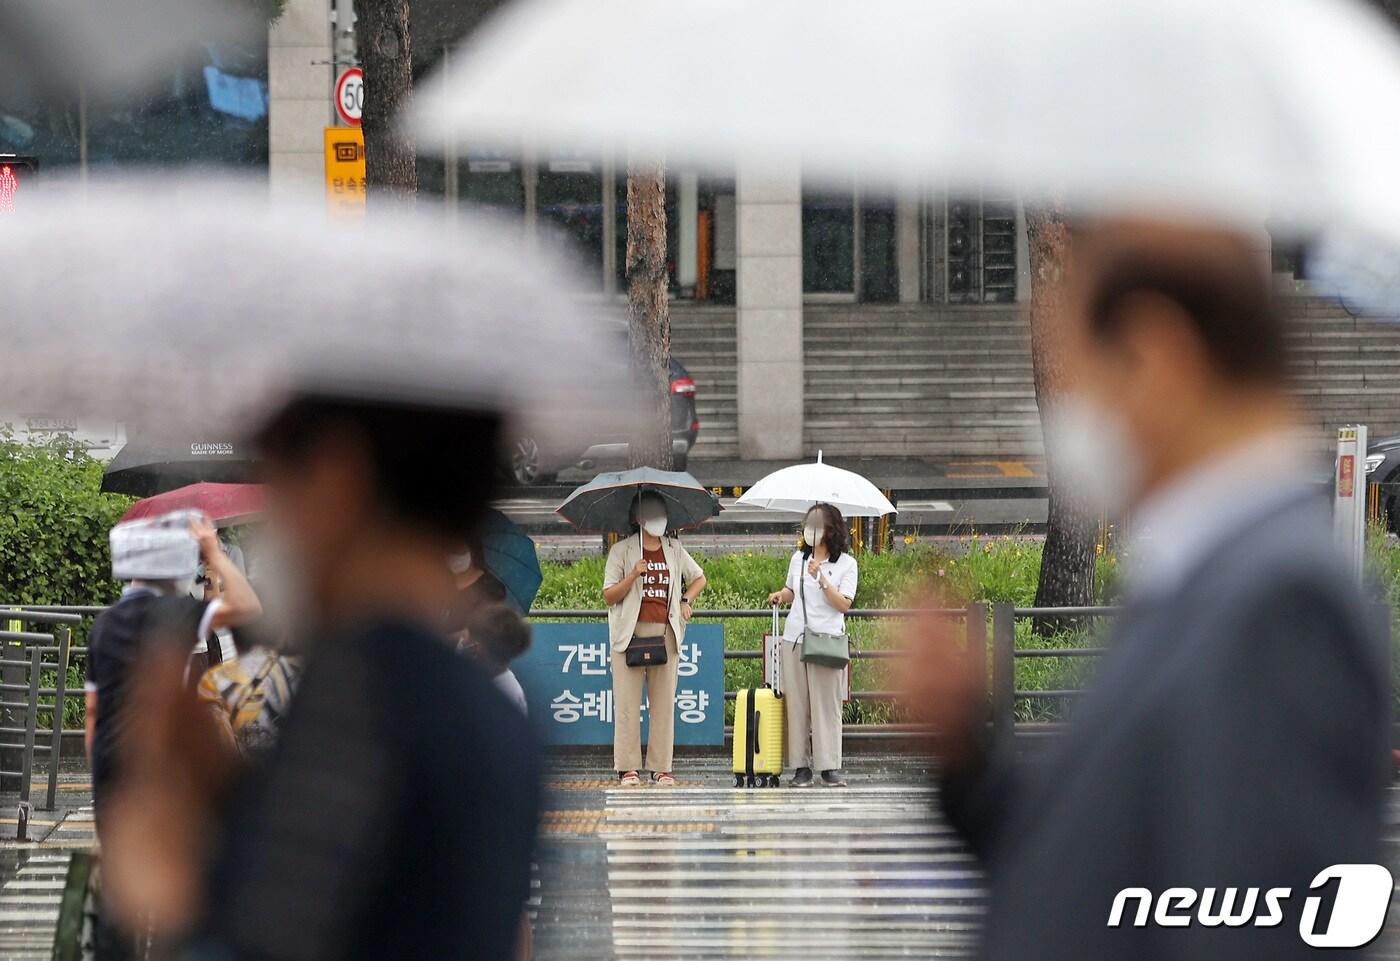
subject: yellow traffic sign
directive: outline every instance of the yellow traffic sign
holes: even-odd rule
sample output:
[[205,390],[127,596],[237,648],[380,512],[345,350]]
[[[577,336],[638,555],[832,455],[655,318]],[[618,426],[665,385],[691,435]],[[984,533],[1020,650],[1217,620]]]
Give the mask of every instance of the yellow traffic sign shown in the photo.
[[359,127],[327,127],[324,131],[325,165],[328,208],[333,216],[363,217],[365,207],[366,174],[363,133]]

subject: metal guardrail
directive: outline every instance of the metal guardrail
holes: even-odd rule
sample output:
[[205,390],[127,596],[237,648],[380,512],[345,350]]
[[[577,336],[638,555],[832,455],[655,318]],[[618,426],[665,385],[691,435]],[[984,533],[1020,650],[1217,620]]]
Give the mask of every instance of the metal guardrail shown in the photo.
[[[1015,687],[1015,664],[1018,659],[1099,657],[1106,651],[1100,647],[1016,648],[1015,621],[1033,618],[1098,619],[1115,615],[1119,608],[1107,606],[1043,607],[1017,607],[1009,603],[975,603],[963,608],[947,608],[930,611],[911,608],[883,609],[853,609],[847,612],[847,618],[874,620],[900,619],[927,613],[964,621],[968,633],[967,648],[971,656],[983,655],[981,670],[988,678],[991,723],[997,734],[1040,736],[1058,731],[1064,725],[1058,722],[1015,722],[1015,702],[1033,700],[1072,700],[1083,692],[1075,688],[1021,690]],[[844,726],[844,737],[912,738],[923,732],[916,724],[860,724]],[[771,618],[771,608],[730,610],[710,609],[693,611],[692,621],[736,618],[741,619]],[[605,620],[606,610],[586,609],[531,611],[531,620]],[[899,692],[884,690],[853,690],[854,700],[895,701]],[[901,651],[889,649],[866,650],[854,650],[852,659],[888,659],[902,657]],[[725,650],[724,660],[754,660],[763,658],[761,649]],[[990,663],[985,659],[988,648],[988,613],[991,621]],[[725,700],[733,700],[737,692],[725,691]]]
[[992,604],[992,668],[990,674],[992,727],[997,736],[1029,735],[1038,736],[1055,733],[1064,726],[1058,722],[1029,722],[1018,724],[1015,718],[1016,701],[1043,700],[1071,700],[1083,694],[1081,689],[1020,689],[1016,687],[1015,666],[1016,659],[1049,658],[1080,658],[1101,656],[1106,650],[1100,647],[1016,648],[1015,628],[1017,619],[1040,618],[1060,618],[1087,620],[1114,616],[1119,608],[1105,606],[1018,608],[1008,603]]
[[[1116,615],[1116,607],[1016,607],[1009,603],[974,603],[965,607],[928,610],[913,608],[856,608],[847,612],[847,618],[869,621],[888,621],[930,614],[965,623],[969,654],[981,658],[980,670],[988,679],[990,720],[996,732],[1024,736],[1042,736],[1055,733],[1064,726],[1059,722],[1015,722],[1015,703],[1034,700],[1072,700],[1083,692],[1075,688],[1019,690],[1015,684],[1015,664],[1018,659],[1099,657],[1105,650],[1099,647],[1016,648],[1015,622],[1029,618],[1096,619]],[[0,627],[8,620],[32,625],[58,625],[57,635],[31,631],[0,630],[0,644],[19,644],[28,658],[45,651],[58,652],[58,662],[65,665],[87,653],[85,648],[71,646],[71,626],[107,608],[101,605],[59,605],[0,607]],[[0,751],[17,747],[3,743],[4,736],[27,736],[29,699],[36,701],[35,714],[49,706],[37,704],[39,698],[53,698],[55,723],[50,730],[34,731],[48,738],[51,745],[34,748],[58,758],[62,737],[83,737],[83,730],[63,730],[61,704],[68,698],[83,698],[85,692],[66,690],[66,669],[59,672],[56,688],[35,687],[31,695],[32,664],[24,662],[30,672],[17,683],[4,673],[15,668],[14,661],[0,661],[0,698],[5,691],[26,692],[23,705],[0,701],[0,709],[22,706],[27,713],[23,724],[0,724]],[[913,738],[923,732],[917,725],[898,723],[844,725],[845,738]],[[541,609],[530,612],[531,621],[605,621],[606,609]],[[772,608],[706,609],[693,611],[692,620],[767,619],[772,617]],[[854,701],[895,702],[899,692],[884,689],[852,690]],[[884,660],[902,657],[898,649],[855,649],[854,660]],[[762,649],[725,650],[725,661],[761,660]],[[57,765],[50,764],[47,808],[54,806]],[[21,772],[0,770],[0,780],[21,776]],[[34,751],[24,751],[25,763],[31,771]],[[40,670],[54,670],[58,665],[44,663]],[[733,700],[737,692],[725,691],[725,700]],[[28,777],[21,788],[26,803]]]
[[[72,625],[82,621],[78,614],[47,611],[0,610],[0,677],[0,784],[17,780],[19,797],[16,838],[25,841],[32,808],[31,797],[35,756],[44,753],[48,758],[45,810],[53,810],[56,804],[58,765],[64,735],[80,732],[64,732],[63,719],[65,702],[76,693],[68,691],[67,676],[72,652]],[[38,714],[48,709],[51,719],[48,731],[38,728]],[[52,634],[21,629],[38,625],[55,625]],[[41,678],[48,672],[54,672],[54,687],[44,687]],[[6,695],[23,694],[22,700]]]

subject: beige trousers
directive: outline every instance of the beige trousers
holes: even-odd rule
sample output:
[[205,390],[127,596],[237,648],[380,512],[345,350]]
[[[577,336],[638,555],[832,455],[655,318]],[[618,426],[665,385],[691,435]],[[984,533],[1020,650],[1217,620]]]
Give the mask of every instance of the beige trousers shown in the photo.
[[801,660],[802,646],[785,641],[780,642],[783,699],[786,706],[787,734],[787,760],[790,769],[809,768],[817,772],[840,769],[842,762],[842,715],[841,682],[844,669],[805,663]]
[[[671,772],[673,755],[675,704],[679,657],[676,637],[670,626],[664,625],[668,661],[664,665],[647,668],[627,666],[624,652],[612,651],[614,731],[614,770],[622,772],[642,769],[641,737],[640,733],[642,696],[645,687],[649,718],[649,730],[646,757],[647,768],[654,772]],[[647,625],[639,625],[639,630],[647,631]]]

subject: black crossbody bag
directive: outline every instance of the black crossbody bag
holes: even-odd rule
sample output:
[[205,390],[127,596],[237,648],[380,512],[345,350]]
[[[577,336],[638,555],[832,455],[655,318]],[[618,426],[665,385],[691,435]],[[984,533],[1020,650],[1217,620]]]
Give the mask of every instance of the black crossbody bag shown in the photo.
[[[634,634],[625,651],[625,661],[628,667],[643,667],[666,665],[668,658],[665,630],[659,635],[642,637]],[[671,593],[674,587],[672,574],[669,569],[669,561],[666,557],[663,539],[662,554],[668,565],[668,586],[666,610],[669,620]],[[643,546],[643,559],[646,551]]]

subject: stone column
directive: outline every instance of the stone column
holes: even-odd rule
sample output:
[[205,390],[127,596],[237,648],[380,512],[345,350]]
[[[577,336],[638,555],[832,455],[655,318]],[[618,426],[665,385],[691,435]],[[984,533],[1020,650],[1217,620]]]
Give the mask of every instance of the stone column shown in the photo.
[[620,191],[625,203],[627,180],[625,161],[621,167],[610,157],[605,157],[600,163],[601,192],[602,268],[602,287],[605,294],[614,295],[619,294],[617,276],[617,199]]
[[801,171],[796,161],[780,172],[770,162],[761,170],[749,170],[741,161],[736,174],[737,309],[737,407],[740,456],[746,459],[796,459],[803,456],[804,390],[801,212]]
[[698,254],[697,232],[698,210],[698,175],[694,170],[677,172],[677,222],[676,229],[677,245],[676,262],[677,284],[682,296],[693,296],[697,280]]
[[1029,253],[1030,246],[1027,228],[1025,206],[1018,196],[1016,203],[1016,302],[1029,304],[1031,295],[1031,275]]
[[[335,121],[331,100],[335,71],[327,62],[333,58],[329,0],[288,0],[283,14],[269,29],[269,181],[274,196],[291,192],[323,189],[324,169],[323,129]],[[342,3],[342,16],[348,16],[349,3]]]
[[905,184],[899,190],[896,203],[896,243],[899,299],[899,303],[918,303],[921,297],[920,227],[919,223],[921,208],[919,191],[917,185]]

